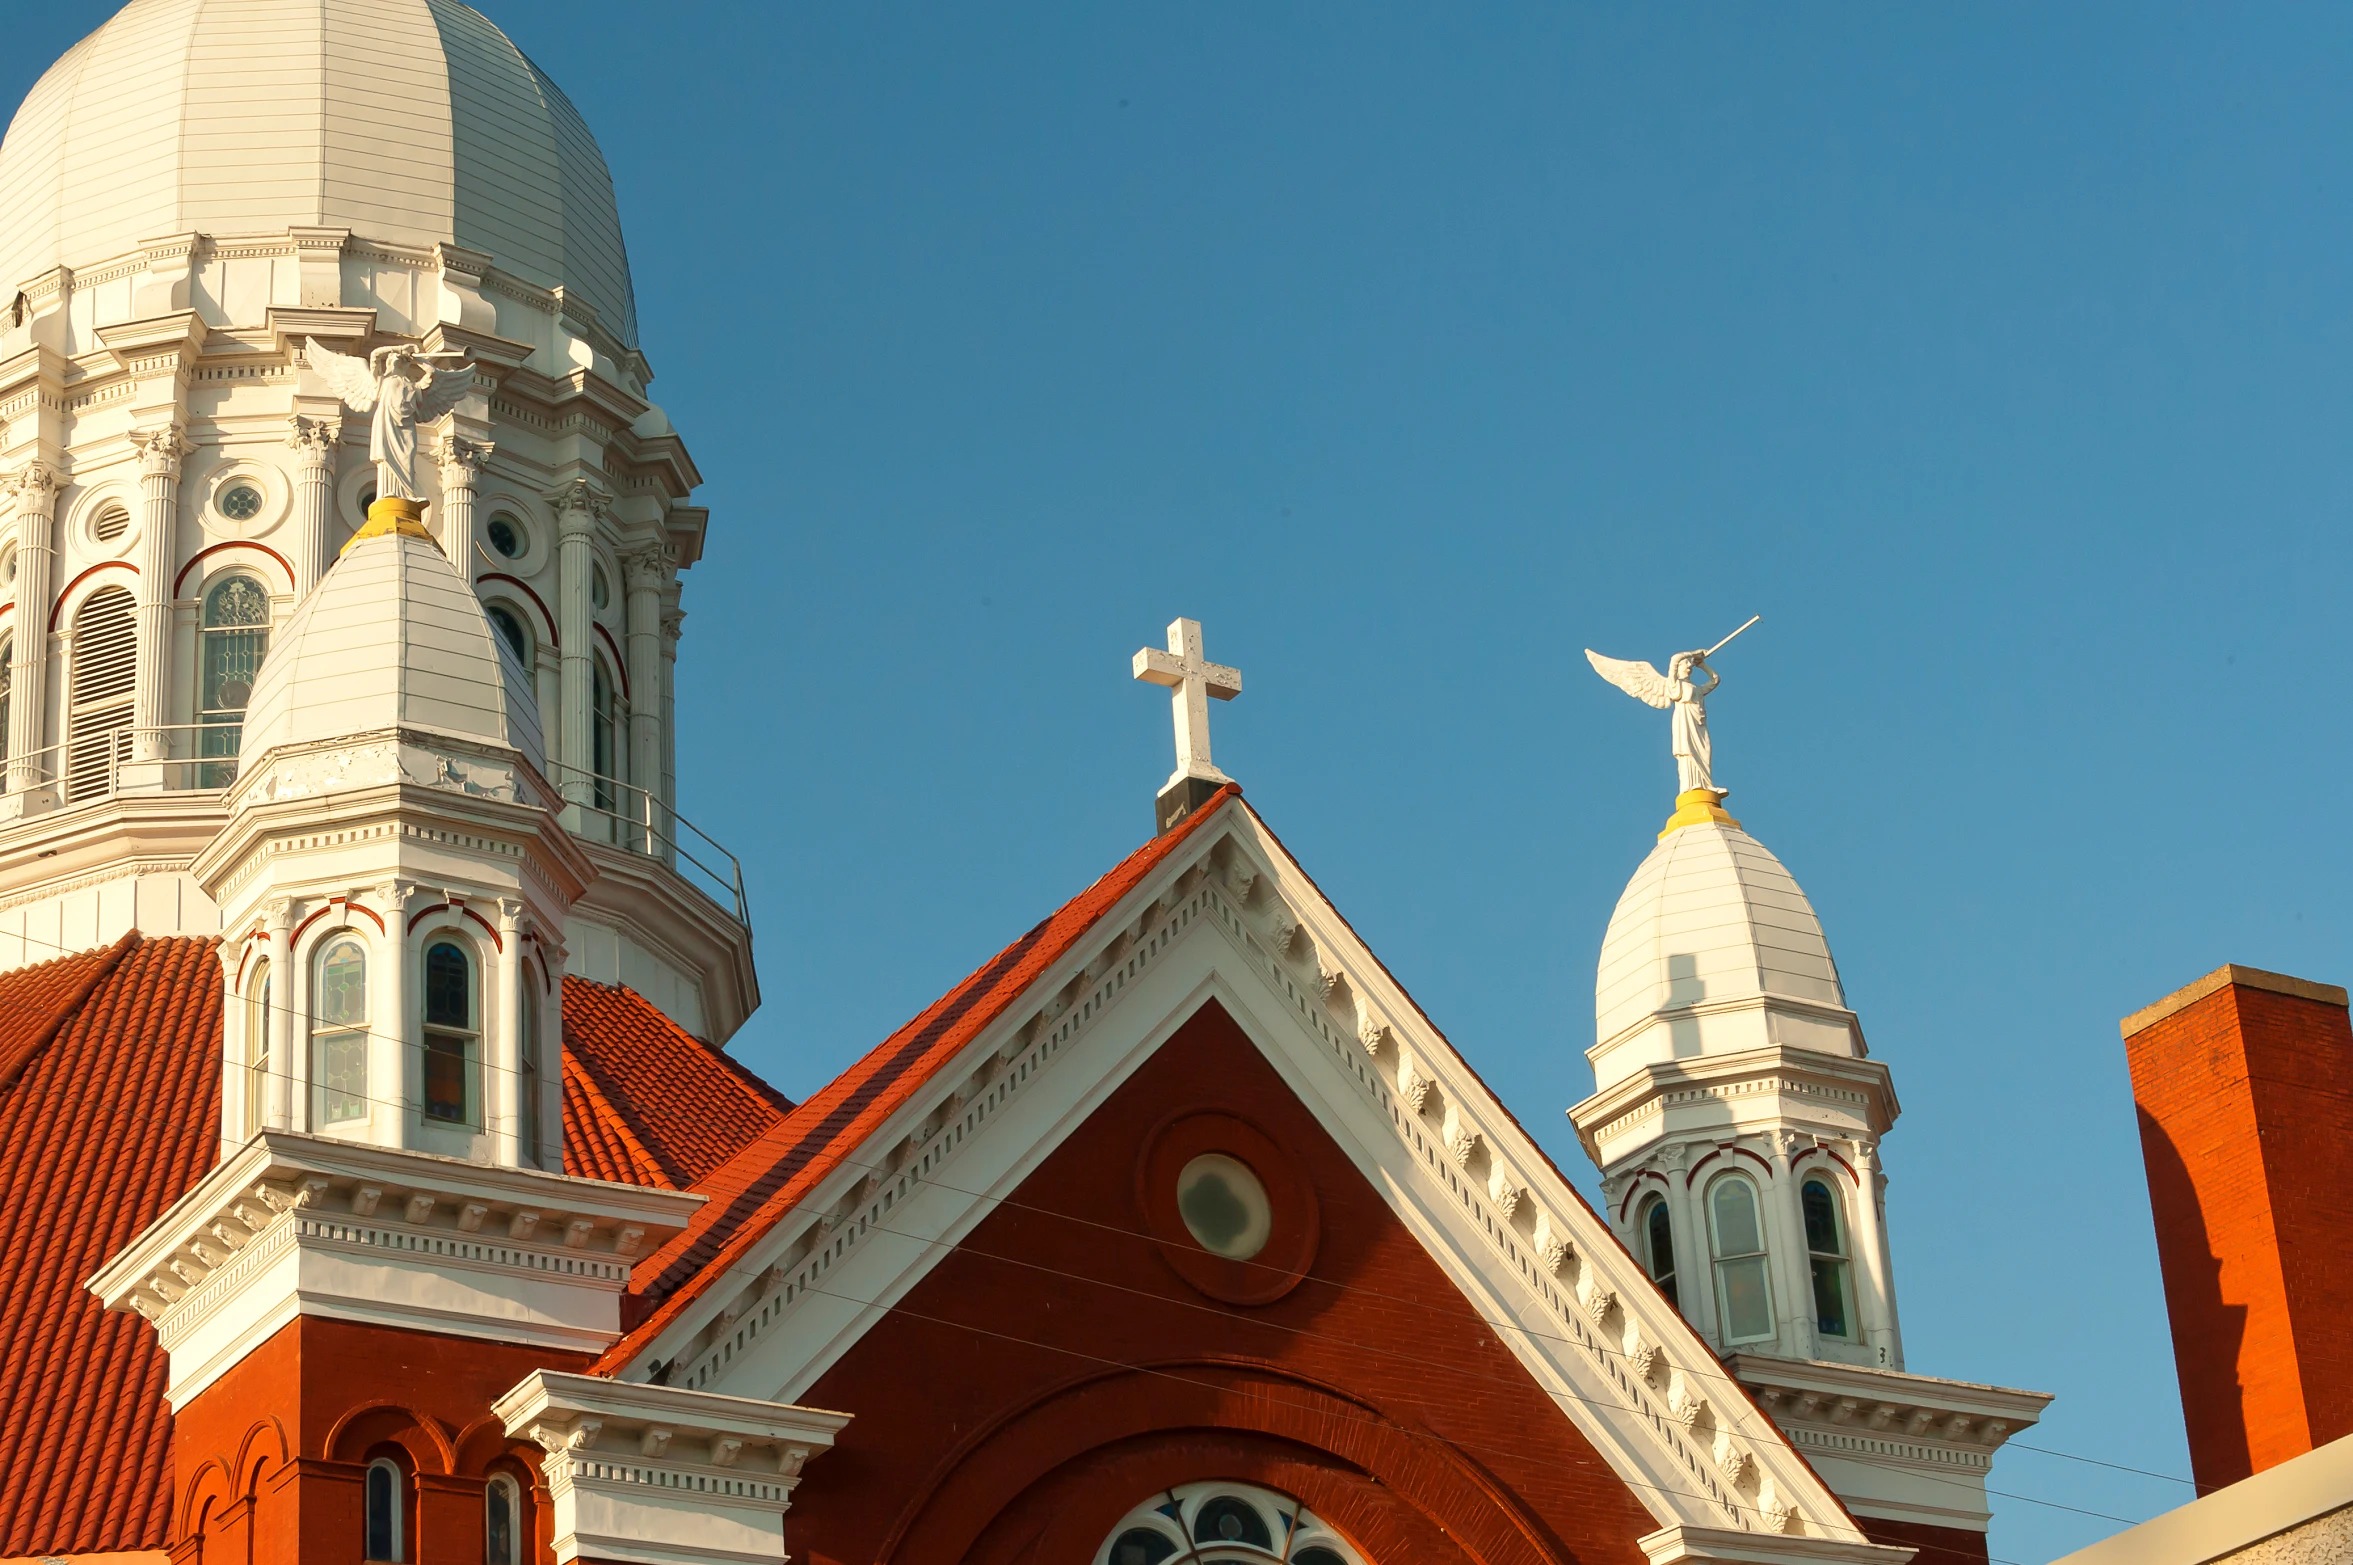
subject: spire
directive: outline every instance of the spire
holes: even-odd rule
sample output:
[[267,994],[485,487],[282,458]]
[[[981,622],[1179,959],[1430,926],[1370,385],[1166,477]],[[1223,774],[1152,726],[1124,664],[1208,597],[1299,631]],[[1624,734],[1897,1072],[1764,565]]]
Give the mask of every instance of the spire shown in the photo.
[[1166,833],[1232,780],[1211,759],[1208,699],[1231,700],[1241,694],[1242,676],[1238,669],[1206,661],[1201,623],[1181,617],[1168,626],[1166,651],[1148,647],[1135,652],[1132,664],[1133,678],[1171,688],[1177,765],[1156,799],[1156,832]]

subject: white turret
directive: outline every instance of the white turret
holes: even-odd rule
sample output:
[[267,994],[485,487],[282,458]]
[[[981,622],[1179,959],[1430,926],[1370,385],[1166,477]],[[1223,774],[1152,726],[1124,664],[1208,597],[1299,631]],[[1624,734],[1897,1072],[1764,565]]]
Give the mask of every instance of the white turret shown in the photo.
[[224,1037],[223,1144],[238,1145],[260,1129],[297,1130],[512,1167],[561,1168],[559,985],[567,914],[597,870],[560,822],[529,678],[473,593],[422,528],[369,525],[287,623],[256,677],[225,826],[191,868],[223,913],[229,1002]]

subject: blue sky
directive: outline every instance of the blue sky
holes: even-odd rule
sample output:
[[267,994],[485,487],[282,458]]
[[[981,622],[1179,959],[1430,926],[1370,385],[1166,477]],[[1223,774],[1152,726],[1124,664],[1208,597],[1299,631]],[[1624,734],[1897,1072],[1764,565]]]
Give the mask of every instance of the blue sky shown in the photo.
[[[788,1091],[804,1093],[1141,840],[1170,751],[1165,697],[1128,680],[1127,657],[1182,612],[1249,684],[1216,718],[1217,756],[1363,933],[1566,1167],[1584,1166],[1561,1110],[1590,1090],[1592,965],[1609,909],[1671,803],[1664,721],[1593,678],[1579,649],[1655,659],[1765,616],[1725,657],[1711,724],[1731,805],[1810,891],[1905,1116],[1885,1147],[1910,1368],[2058,1392],[2034,1444],[2181,1475],[2186,1457],[2117,1018],[2228,959],[2339,982],[2348,977],[2341,602],[2347,567],[2349,11],[2319,7],[1527,7],[626,5],[514,1],[491,12],[575,96],[614,165],[659,396],[709,475],[710,552],[688,581],[681,764],[685,810],[742,855],[753,881],[766,1004],[736,1047]],[[2011,1449],[1994,1487],[2137,1520],[2187,1497],[2186,1488]],[[2038,1562],[2115,1524],[2006,1498],[1993,1553]],[[78,2],[12,16],[7,94],[112,7]]]

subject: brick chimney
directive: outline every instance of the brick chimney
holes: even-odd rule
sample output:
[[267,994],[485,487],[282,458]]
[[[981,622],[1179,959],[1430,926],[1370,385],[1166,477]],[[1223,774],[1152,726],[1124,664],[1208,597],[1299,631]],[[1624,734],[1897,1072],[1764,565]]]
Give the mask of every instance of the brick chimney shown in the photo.
[[2353,1431],[2353,1029],[2343,988],[2230,964],[2123,1020],[2194,1476],[2206,1488],[2234,1482]]

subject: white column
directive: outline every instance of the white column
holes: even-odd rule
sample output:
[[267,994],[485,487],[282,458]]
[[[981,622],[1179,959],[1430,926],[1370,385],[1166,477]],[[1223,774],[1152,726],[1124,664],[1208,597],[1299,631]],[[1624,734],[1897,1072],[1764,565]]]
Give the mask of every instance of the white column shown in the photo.
[[54,572],[54,515],[58,478],[45,464],[34,462],[19,471],[14,480],[17,563],[12,662],[12,696],[7,738],[9,761],[6,790],[14,794],[41,784],[53,769],[39,752],[47,742],[48,628]]
[[133,433],[140,455],[142,516],[137,555],[137,655],[133,710],[133,757],[146,762],[166,758],[168,736],[160,730],[168,719],[166,705],[172,602],[172,569],[175,560],[179,481],[183,456],[191,449],[179,425]]
[[1768,1137],[1772,1155],[1772,1195],[1776,1213],[1771,1249],[1779,1261],[1776,1269],[1787,1297],[1781,1312],[1785,1342],[1796,1357],[1816,1357],[1815,1329],[1810,1262],[1801,1202],[1791,1163],[1802,1141],[1795,1132],[1775,1131]]
[[298,1075],[295,1051],[306,1030],[295,1027],[298,998],[297,967],[290,945],[294,919],[292,902],[281,899],[267,907],[268,951],[271,962],[271,1006],[266,1014],[272,1066],[267,1082],[264,1122],[269,1128],[298,1129],[300,1124],[294,1116],[293,1088]]
[[[678,650],[685,614],[679,609],[680,587],[674,574],[663,592],[664,609],[661,622],[661,676],[660,711],[662,756],[659,786],[666,830],[674,843],[677,835],[675,820],[677,797],[676,758],[677,732],[676,672]],[[674,853],[666,846],[661,853],[666,862],[674,862]]]
[[305,598],[331,563],[328,522],[331,512],[335,461],[340,438],[340,423],[335,420],[295,416],[287,443],[296,454],[292,537],[289,552],[294,567],[296,602]]
[[1690,1148],[1679,1144],[1663,1148],[1657,1159],[1667,1180],[1666,1201],[1670,1220],[1680,1313],[1713,1341],[1715,1336],[1710,1254],[1702,1224],[1703,1219],[1689,1189],[1687,1171]]
[[421,1035],[414,1025],[415,1011],[408,974],[406,915],[407,887],[388,883],[364,899],[383,916],[387,928],[376,946],[382,955],[371,978],[370,1012],[374,1033],[369,1046],[372,1140],[381,1145],[407,1147],[420,1140],[422,1089]]
[[628,778],[643,794],[631,795],[622,805],[624,812],[650,830],[633,838],[640,851],[654,853],[670,832],[660,810],[662,760],[662,685],[663,681],[661,596],[671,570],[668,549],[658,544],[628,553],[622,560],[626,584],[625,642],[631,692]]
[[513,1167],[525,1164],[520,1135],[521,1037],[522,1014],[521,987],[527,976],[522,957],[522,902],[502,898],[498,905],[498,947],[496,967],[496,1022],[491,1047],[486,1049],[487,1098],[492,1104],[493,1160],[498,1166]]
[[442,498],[435,530],[444,553],[467,581],[474,580],[475,508],[480,473],[494,448],[490,443],[464,440],[453,436],[442,439],[437,452],[442,484]]
[[1853,1244],[1867,1300],[1867,1324],[1870,1344],[1881,1351],[1881,1367],[1899,1370],[1904,1366],[1890,1255],[1882,1208],[1883,1174],[1880,1170],[1875,1141],[1859,1140],[1854,1144],[1857,1188],[1854,1205]]
[[559,530],[557,627],[560,646],[560,714],[553,748],[560,762],[560,787],[572,807],[567,809],[567,827],[576,832],[583,830],[584,814],[577,806],[592,799],[589,776],[593,755],[591,723],[592,683],[591,577],[594,567],[593,532],[605,498],[584,480],[574,480],[555,496]]

